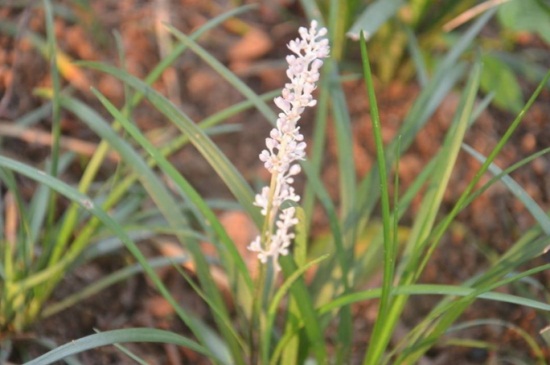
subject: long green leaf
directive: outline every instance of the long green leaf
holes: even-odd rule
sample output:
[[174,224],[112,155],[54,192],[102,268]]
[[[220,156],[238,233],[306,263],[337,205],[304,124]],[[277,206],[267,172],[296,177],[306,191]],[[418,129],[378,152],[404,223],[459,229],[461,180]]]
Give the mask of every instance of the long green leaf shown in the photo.
[[[60,301],[46,306],[41,314],[41,318],[46,318],[56,314],[72,306],[82,300],[97,294],[101,291],[119,282],[126,280],[130,277],[144,271],[143,267],[138,264],[133,264],[135,265],[128,266],[111,273],[74,294],[71,295],[64,298]],[[182,256],[180,257],[162,257],[150,259],[149,260],[150,267],[154,269],[169,266],[175,264],[181,264],[191,260],[186,256]]]
[[[428,240],[432,232],[436,217],[452,172],[465,132],[469,124],[481,73],[481,66],[477,64],[465,90],[451,129],[447,134],[445,141],[438,157],[438,162],[428,186],[428,190],[423,200],[420,211],[417,215],[400,266],[400,285],[410,285],[416,281],[440,239]],[[367,352],[364,362],[378,363],[382,357],[383,353],[389,341],[394,327],[405,305],[407,298],[405,296],[396,299],[391,308],[380,338],[373,342],[375,347]]]
[[[338,70],[335,62],[331,62],[330,82],[328,86],[330,90],[331,104],[334,121],[335,130],[337,145],[340,193],[340,205],[342,221],[345,221],[352,213],[356,197],[356,179],[354,158],[352,139],[351,122],[350,115],[343,90],[338,78]],[[349,231],[345,236],[345,244],[347,248],[351,247],[355,238],[355,227],[351,226]]]
[[534,355],[535,355],[539,364],[547,364],[544,358],[544,352],[537,342],[533,335],[522,328],[508,321],[497,319],[479,319],[458,324],[449,328],[447,333],[450,333],[473,327],[482,326],[488,326],[503,327],[513,332],[521,337],[529,347]]
[[162,113],[189,137],[190,141],[214,169],[249,215],[251,216],[257,227],[261,227],[262,221],[262,217],[257,207],[253,205],[253,192],[248,184],[227,158],[202,130],[182,111],[163,96],[140,80],[117,68],[110,66],[94,62],[83,62],[82,65],[111,75],[126,83],[145,95],[146,98]]
[[[327,258],[330,255],[326,254],[315,259],[300,267],[290,275],[278,289],[272,299],[267,312],[267,324],[264,332],[262,335],[263,347],[268,349],[271,341],[271,337],[273,330],[273,326],[277,312],[280,303],[295,281],[299,279],[309,268]],[[263,360],[267,365],[267,358]]]
[[[298,268],[304,267],[307,263],[309,226],[305,211],[301,207],[297,207],[296,212],[296,216],[299,222],[295,230],[295,235],[293,255]],[[284,348],[280,357],[276,347],[274,351],[270,353],[271,358],[269,362],[271,364],[280,362],[285,363],[290,363],[294,362],[299,358],[300,340],[300,336],[295,336]],[[298,325],[300,316],[298,306],[293,297],[290,297],[287,309],[287,314],[283,332],[284,333],[290,332]],[[267,348],[266,344],[270,344],[270,340],[264,340],[264,345],[262,349],[264,352]],[[268,334],[271,336],[268,329],[264,335]],[[264,357],[264,364],[268,363]],[[269,328],[269,319],[268,324],[265,328]]]
[[363,32],[361,32],[361,50],[363,69],[363,77],[368,94],[371,112],[371,117],[376,148],[377,162],[379,173],[380,194],[381,198],[383,233],[384,261],[383,284],[377,319],[373,330],[372,339],[364,363],[374,363],[378,361],[370,362],[370,354],[376,352],[376,344],[380,338],[380,334],[387,325],[386,319],[392,300],[391,295],[394,278],[396,248],[394,244],[395,240],[391,236],[392,221],[390,215],[390,211],[388,179],[380,119],[368,57],[366,42]]
[[[496,279],[515,269],[521,264],[541,254],[544,249],[550,244],[550,237],[546,236],[540,237],[540,228],[536,228],[529,231],[519,240],[485,273],[467,284],[477,286],[479,291],[487,290]],[[531,106],[539,95],[550,78],[550,70],[540,83],[522,110],[511,124],[497,145],[492,151],[465,190],[452,210],[441,224],[436,229],[434,237],[440,237],[454,218],[469,200],[470,193],[507,142],[521,121],[526,112]],[[435,338],[445,331],[453,322],[469,305],[471,298],[467,298],[455,304],[454,310],[446,312],[437,322],[425,336]],[[418,359],[427,348],[426,346],[418,349],[415,353],[411,355],[410,359]],[[448,304],[444,300],[435,310]],[[428,327],[427,323],[424,327]]]
[[[550,219],[542,209],[527,193],[518,183],[507,174],[500,176],[501,181],[516,198],[521,201],[538,223],[546,234],[550,236]],[[478,152],[471,147],[465,144],[461,147],[468,153],[482,163],[485,163],[486,159],[483,155]],[[488,168],[488,169],[494,176],[501,175],[503,171],[495,163],[491,163]]]
[[[290,291],[301,313],[301,317],[306,324],[305,329],[307,335],[312,349],[319,364],[323,364],[327,362],[327,353],[322,331],[318,316],[314,309],[312,298],[304,282],[303,277],[298,277],[290,287]],[[291,277],[292,275],[297,269],[291,257],[287,256],[280,257],[281,266],[286,277]]]
[[[60,151],[61,125],[61,108],[59,100],[61,88],[59,72],[60,60],[63,57],[57,55],[57,45],[55,37],[53,14],[52,7],[50,1],[44,0],[43,3],[45,12],[47,40],[45,53],[50,65],[50,75],[52,82],[52,132],[52,141],[50,171],[50,175],[57,176]],[[56,240],[57,232],[54,223],[56,219],[57,211],[57,196],[54,192],[49,194],[48,206],[44,236],[42,248],[43,252],[42,257],[44,260],[49,257],[51,253],[56,251]],[[37,297],[46,296],[49,288],[36,287],[34,290]]]
[[[177,227],[183,225],[186,219],[173,202],[173,198],[161,180],[151,169],[143,159],[129,144],[119,137],[109,125],[93,110],[86,105],[71,98],[62,98],[62,106],[77,115],[93,130],[104,139],[108,141],[111,146],[119,152],[123,159],[138,175],[144,187],[172,227]],[[194,259],[199,278],[212,300],[219,305],[219,309],[224,308],[221,312],[227,317],[227,309],[217,286],[212,278],[209,267],[200,248],[199,243],[189,238],[179,237],[180,242],[185,242]],[[228,344],[233,346],[232,352],[237,362],[241,353],[237,348],[237,344],[227,336]],[[82,248],[72,246],[70,252],[80,252]],[[225,319],[221,318],[220,323],[222,332]]]
[[[454,296],[450,296],[442,300],[407,336],[403,341],[406,346],[398,346],[400,357],[395,361],[405,361],[404,358],[415,361],[425,352],[430,345],[435,343],[440,336],[445,332],[464,310],[470,306],[475,299],[487,294],[492,290],[520,280],[531,275],[550,269],[550,264],[545,264],[525,271],[518,274],[512,274],[501,280],[483,284],[479,284],[478,281],[485,279],[491,271],[491,269],[485,274],[467,281],[463,285],[472,285],[474,290],[470,293],[458,299]],[[531,299],[518,297],[513,297],[513,303],[528,307],[531,305]],[[542,307],[536,306],[536,309],[547,311],[546,307]],[[404,347],[409,350],[403,351]],[[512,269],[517,266],[514,264]]]
[[[160,292],[174,308],[176,312],[197,336],[199,338],[204,337],[208,348],[219,350],[220,343],[212,332],[201,322],[195,317],[191,316],[181,308],[181,307],[168,291],[158,276],[148,263],[146,259],[131,239],[117,222],[116,222],[87,196],[60,180],[46,174],[44,172],[27,165],[6,157],[0,155],[0,166],[10,169],[41,183],[46,185],[77,204],[82,208],[97,217],[103,224],[114,232],[138,261],[142,266],[152,281]],[[213,356],[216,352],[211,350],[210,354]]]
[[[67,211],[64,221],[57,238],[56,251],[49,261],[49,265],[53,265],[61,255],[68,241],[73,234],[78,220],[78,206],[73,204]],[[88,163],[79,183],[79,189],[82,193],[86,193],[91,185],[108,151],[108,144],[102,141],[99,145],[91,160]],[[146,84],[151,85],[161,76],[165,69],[171,65],[187,48],[183,45],[177,45],[170,54],[160,61],[145,79]],[[191,35],[194,40],[210,29],[220,24],[227,19],[252,9],[254,5],[240,7],[220,15],[208,21]],[[115,187],[117,194],[113,193],[107,200],[105,206],[113,205],[123,196],[126,191],[127,186],[131,185],[136,177],[130,175],[119,187]],[[95,230],[97,224],[97,220],[92,220],[82,229],[79,236],[82,240],[86,240],[91,233]],[[144,93],[134,93],[129,105],[124,106],[125,112],[129,114],[134,107],[143,99]],[[0,21],[0,30],[4,24]]]
[[349,280],[350,261],[344,244],[342,232],[334,204],[331,199],[326,189],[311,167],[308,161],[302,161],[303,170],[308,178],[308,185],[316,194],[328,217],[331,234],[334,240],[334,244],[336,251],[336,255],[326,260],[324,265],[321,264],[314,281],[311,285],[314,289],[312,292],[317,296],[316,303],[321,303],[326,301],[336,293],[340,291],[343,286],[344,288],[350,287]]
[[187,47],[194,52],[200,57],[233,86],[238,91],[248,99],[254,103],[256,107],[264,116],[269,122],[274,123],[277,115],[267,105],[264,101],[259,98],[257,94],[253,91],[232,72],[219,61],[213,57],[210,53],[201,47],[190,37],[177,30],[177,29],[171,26],[167,26],[170,32]]
[[87,336],[80,339],[74,340],[47,353],[23,365],[46,365],[73,355],[92,349],[108,345],[113,345],[118,343],[137,342],[170,343],[188,348],[198,353],[211,356],[206,349],[195,342],[183,336],[168,331],[151,328],[131,328],[126,329],[107,331]]
[[[460,286],[430,284],[414,284],[397,287],[394,290],[393,295],[397,296],[420,295],[430,295],[453,296],[465,297],[476,293],[476,289]],[[341,296],[317,309],[320,315],[330,312],[345,305],[361,302],[367,300],[379,298],[383,292],[380,288],[356,292],[343,296]],[[486,292],[478,295],[477,298],[502,302],[509,303],[546,311],[550,311],[550,304],[509,294],[494,292]]]
[[141,145],[163,170],[177,185],[180,189],[184,198],[188,199],[201,213],[196,214],[197,218],[207,220],[204,226],[211,227],[216,233],[224,246],[219,252],[225,263],[227,269],[232,277],[232,266],[235,265],[250,290],[252,286],[252,281],[250,277],[248,269],[234,243],[227,234],[226,230],[219,221],[215,214],[196,190],[192,186],[176,169],[148,139],[140,132],[138,128],[127,119],[102,95],[94,89],[93,92],[107,109],[134,139]]

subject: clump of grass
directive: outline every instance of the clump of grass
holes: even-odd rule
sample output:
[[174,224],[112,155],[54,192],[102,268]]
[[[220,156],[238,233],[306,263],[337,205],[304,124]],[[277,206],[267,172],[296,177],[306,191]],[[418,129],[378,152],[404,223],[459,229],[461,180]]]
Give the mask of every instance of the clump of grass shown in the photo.
[[[495,291],[549,268],[548,263],[523,270],[522,265],[541,255],[550,244],[550,226],[547,214],[533,200],[529,200],[508,174],[537,156],[547,153],[548,148],[502,171],[493,163],[549,79],[549,72],[488,156],[483,156],[464,145],[464,138],[480,110],[476,105],[482,70],[481,62],[464,63],[460,58],[492,15],[486,12],[467,29],[440,62],[403,121],[397,137],[386,145],[381,138],[381,125],[364,34],[360,33],[363,79],[368,95],[378,163],[365,176],[357,177],[351,146],[351,118],[346,105],[337,60],[326,58],[318,88],[315,127],[308,159],[293,167],[298,158],[289,163],[285,183],[301,169],[307,177],[306,187],[300,201],[291,193],[280,198],[280,204],[267,203],[277,194],[264,193],[265,202],[260,204],[248,182],[210,138],[206,128],[251,105],[280,130],[277,117],[263,96],[257,94],[190,37],[169,26],[170,33],[181,42],[144,82],[122,69],[102,63],[85,62],[78,65],[109,74],[122,81],[131,95],[128,104],[119,109],[97,90],[92,91],[114,119],[112,125],[75,96],[62,93],[58,86],[42,94],[52,99],[54,116],[62,109],[72,112],[102,139],[100,147],[88,166],[78,189],[63,182],[56,173],[65,162],[57,147],[51,152],[59,167],[47,172],[0,155],[0,178],[16,196],[15,174],[21,174],[38,182],[43,190],[42,208],[23,215],[20,238],[33,226],[36,213],[51,218],[56,196],[63,196],[73,203],[60,221],[46,220],[46,231],[69,237],[79,224],[84,227],[74,240],[53,240],[45,258],[14,275],[21,266],[11,262],[28,262],[39,247],[31,241],[31,246],[13,245],[14,238],[6,236],[2,254],[3,313],[17,313],[38,297],[42,300],[31,305],[36,315],[49,312],[41,307],[63,274],[73,267],[99,235],[107,232],[122,241],[192,333],[192,338],[156,329],[126,329],[95,334],[59,347],[27,364],[48,364],[71,355],[100,346],[139,341],[174,343],[191,349],[220,364],[257,364],[349,363],[358,358],[365,364],[413,364],[445,336],[468,326],[512,324],[486,320],[454,324],[475,300],[494,300],[547,311],[550,306],[539,300]],[[505,253],[460,285],[419,284],[419,278],[453,221],[476,197],[497,181],[503,182],[529,210],[538,224],[520,236]],[[196,280],[181,272],[209,307],[214,324],[207,324],[175,300],[154,271],[154,266],[167,262],[147,260],[137,245],[133,230],[124,223],[134,217],[116,213],[140,204],[124,193],[134,185],[155,207],[151,212],[162,224],[162,232],[174,235],[196,266]],[[245,97],[246,101],[198,124],[149,84],[185,49],[194,52]],[[252,245],[266,265],[255,282],[244,260],[210,205],[166,157],[187,142],[193,145],[228,187],[237,202],[262,233],[258,245]],[[389,189],[397,190],[398,180],[390,177],[391,171],[448,92],[466,76],[460,103],[438,152],[433,156],[403,195],[390,200]],[[145,98],[180,131],[167,148],[154,145],[132,121],[132,108]],[[441,212],[443,197],[462,148],[482,161],[477,172],[448,213]],[[332,201],[319,174],[322,167],[328,117],[333,119],[337,143],[339,180],[339,206]],[[397,343],[391,344],[391,338],[411,295],[438,295],[443,298]],[[112,191],[91,196],[90,184],[109,148],[117,152],[122,162],[116,177],[104,183],[114,187]],[[317,203],[325,211],[331,235],[320,254],[310,248],[308,226]],[[355,334],[351,305],[368,300],[379,300],[377,318],[371,333]],[[285,237],[293,240],[292,249],[285,243],[277,256],[271,250],[269,238],[276,230],[272,219],[282,212],[292,211],[292,232]],[[211,258],[202,251],[199,238],[213,243],[220,268],[227,277],[235,313],[231,311],[211,273]],[[365,254],[355,255],[356,242],[375,217],[375,207],[380,205],[382,228],[372,238]],[[413,221],[406,241],[400,242],[397,230],[414,197],[422,193],[422,204]],[[521,332],[537,363],[545,362],[539,339]],[[297,92],[288,86],[276,103],[287,114]],[[302,1],[308,17],[323,25],[315,1]],[[337,344],[330,352],[325,337],[331,322],[337,325]],[[364,283],[377,271],[382,270],[382,285],[377,288],[364,289]],[[339,2],[330,2],[328,30],[335,29]],[[492,344],[456,340],[452,345],[488,347]],[[368,345],[359,349],[355,347],[354,336],[369,337]],[[151,234],[156,233],[149,221],[132,220]],[[476,188],[486,172],[495,175],[486,185]],[[285,151],[282,146],[268,140],[268,150]],[[307,285],[304,273],[314,266],[316,270]],[[126,268],[116,278],[124,278],[137,268]],[[265,164],[276,154],[261,153],[260,157]],[[158,176],[159,170],[170,180],[172,190]],[[313,106],[310,92],[301,107]],[[274,280],[279,264],[282,272],[281,283]],[[196,224],[191,223],[178,204],[187,210]],[[20,199],[19,209],[25,213],[27,204]],[[285,142],[299,144],[301,136]],[[13,317],[2,314],[6,324]],[[270,136],[275,141],[281,132]]]

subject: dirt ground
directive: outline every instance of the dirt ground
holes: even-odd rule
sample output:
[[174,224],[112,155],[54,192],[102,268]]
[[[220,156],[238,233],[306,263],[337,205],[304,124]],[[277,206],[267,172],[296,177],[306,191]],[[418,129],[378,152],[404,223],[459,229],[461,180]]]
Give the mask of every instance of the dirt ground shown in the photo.
[[[100,0],[91,2],[93,12],[86,12],[67,1],[57,2],[63,6],[72,6],[78,15],[78,20],[57,17],[55,26],[59,47],[71,58],[117,63],[118,53],[113,33],[120,34],[127,70],[139,77],[144,78],[166,51],[166,34],[156,26],[166,20],[187,35],[213,17],[231,9],[231,4],[241,2],[182,0]],[[0,153],[40,167],[50,151],[46,141],[38,138],[48,133],[50,121],[47,117],[25,134],[12,121],[43,104],[43,100],[33,94],[33,89],[51,85],[46,59],[22,36],[22,29],[30,29],[44,36],[44,15],[39,5],[33,9],[0,5],[0,20],[16,25],[16,37],[0,32]],[[422,278],[422,282],[458,284],[483,269],[488,264],[484,252],[504,252],[533,222],[525,208],[502,187],[495,186],[482,195],[461,215],[434,255]],[[283,85],[285,44],[296,35],[297,26],[305,23],[299,8],[290,1],[272,1],[240,17],[241,21],[228,22],[204,35],[199,42],[257,91],[265,92]],[[44,351],[31,340],[43,336],[61,344],[101,330],[147,326],[167,329],[185,334],[186,330],[168,305],[143,276],[136,276],[37,324],[16,343],[35,356]],[[188,51],[154,86],[182,108],[196,121],[243,99],[197,57]],[[422,360],[422,364],[496,364],[500,349],[511,349],[528,363],[534,363],[533,353],[513,330],[492,326],[481,326],[461,333],[461,337],[488,341],[498,346],[489,350],[454,347],[436,347]],[[257,157],[270,126],[257,112],[248,112],[231,119],[228,123],[244,125],[240,131],[214,139],[249,181],[267,178]],[[400,162],[399,175],[403,187],[410,183],[438,148],[450,123],[460,95],[451,92]],[[547,124],[550,113],[550,93],[547,89],[525,117],[523,123],[497,161],[504,168],[537,150],[550,146],[550,129]],[[353,125],[353,148],[359,177],[364,175],[373,163],[374,149],[364,85],[353,81],[345,84]],[[378,96],[385,141],[393,137],[419,91],[413,82],[380,86]],[[494,318],[510,321],[532,335],[548,324],[550,317],[522,307],[480,300],[460,319]],[[72,88],[77,96],[108,117],[88,89],[93,85],[118,106],[124,103],[123,87],[111,77],[88,71],[80,71],[64,79],[64,86]],[[227,197],[228,191],[192,148],[185,148],[173,157],[175,164],[205,196],[212,198]],[[67,277],[54,294],[54,302],[130,262],[130,254],[120,253],[85,265]],[[488,109],[468,133],[466,143],[487,155],[514,117],[502,110]],[[550,209],[550,161],[545,155],[512,175],[545,210]],[[189,351],[170,345],[135,344],[126,346],[151,364],[199,364],[208,362]],[[209,319],[205,306],[180,275],[170,269],[160,272],[172,294],[200,317]],[[450,208],[480,165],[464,153],[453,175],[453,182],[445,197],[445,210]],[[86,156],[85,145],[93,148],[99,139],[71,114],[63,113],[62,135],[75,140]],[[411,328],[436,303],[437,297],[412,298],[398,329],[396,339]],[[128,357],[112,346],[78,355],[83,364],[135,364]],[[333,193],[337,195],[336,142],[334,136],[329,135],[326,164],[322,176]],[[136,122],[145,131],[167,125],[160,115],[144,102],[135,112]],[[375,310],[373,303],[363,303],[354,308],[357,333],[368,334],[374,320]],[[359,334],[355,347],[361,355],[369,338]],[[303,131],[306,136],[311,136],[311,115],[306,115]],[[550,272],[536,276],[546,289],[550,282]],[[313,234],[323,234],[323,218],[318,216]],[[26,193],[32,194],[34,185],[22,179]],[[537,86],[523,81],[526,96]],[[11,362],[20,363],[20,357],[15,350]],[[79,169],[70,170],[77,182]],[[418,208],[420,197],[415,201],[413,211]],[[546,357],[550,362],[550,352],[547,348]],[[242,29],[247,29],[246,36],[241,35]]]

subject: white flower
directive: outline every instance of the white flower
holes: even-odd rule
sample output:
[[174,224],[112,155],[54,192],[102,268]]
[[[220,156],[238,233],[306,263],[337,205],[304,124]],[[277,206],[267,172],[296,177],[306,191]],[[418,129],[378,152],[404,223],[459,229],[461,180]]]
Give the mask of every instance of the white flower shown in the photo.
[[301,170],[300,166],[296,162],[305,158],[306,143],[297,123],[306,107],[312,107],[317,104],[312,94],[320,77],[319,70],[323,63],[321,59],[328,57],[330,51],[328,40],[324,37],[327,33],[326,28],[317,29],[318,23],[313,19],[309,28],[301,27],[299,31],[300,37],[289,42],[288,48],[294,53],[286,57],[288,68],[286,73],[290,81],[285,86],[280,97],[274,98],[274,103],[281,111],[278,116],[275,127],[266,140],[266,148],[260,153],[259,158],[272,176],[273,191],[268,187],[263,187],[261,193],[256,195],[254,204],[260,208],[268,223],[266,232],[256,238],[248,247],[250,251],[258,253],[258,257],[262,263],[266,263],[268,259],[272,259],[279,271],[278,256],[288,254],[290,245],[295,234],[290,231],[299,222],[295,215],[296,211],[295,207],[280,208],[284,201],[298,202],[300,198],[292,186],[294,178]]

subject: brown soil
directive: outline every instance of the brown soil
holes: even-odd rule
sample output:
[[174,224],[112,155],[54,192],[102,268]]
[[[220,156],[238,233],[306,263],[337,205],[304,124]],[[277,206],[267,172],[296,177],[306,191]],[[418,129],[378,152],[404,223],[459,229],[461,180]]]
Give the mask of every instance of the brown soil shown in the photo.
[[[93,13],[87,13],[72,2],[59,2],[77,12],[78,21],[57,17],[55,27],[60,48],[73,59],[95,60],[118,64],[113,31],[120,33],[127,70],[142,79],[159,61],[162,53],[154,21],[164,15],[155,5],[166,3],[171,24],[187,34],[214,16],[230,9],[225,1],[174,0],[170,1],[103,0],[91,2]],[[23,349],[33,357],[45,351],[33,341],[44,336],[60,344],[98,331],[135,327],[165,328],[183,334],[188,333],[168,305],[143,276],[137,276],[85,300],[65,311],[41,322],[21,336],[10,360],[15,363],[22,361],[18,350]],[[525,208],[502,187],[497,185],[478,198],[459,218],[434,255],[423,276],[423,282],[458,284],[483,269],[488,261],[484,252],[503,252],[534,222]],[[242,22],[228,22],[203,36],[200,43],[257,91],[264,92],[281,86],[284,81],[285,42],[294,37],[298,24],[303,23],[297,7],[281,0],[241,16]],[[41,167],[49,152],[47,141],[36,139],[50,130],[50,120],[45,118],[32,128],[33,135],[24,135],[11,121],[45,103],[32,93],[34,88],[51,85],[47,61],[26,39],[0,34],[0,118],[1,154]],[[243,99],[233,89],[197,57],[187,51],[155,86],[196,121]],[[493,350],[465,349],[457,347],[436,347],[422,360],[422,364],[494,364],[500,347],[519,354],[529,362],[534,361],[529,349],[514,331],[490,326],[482,326],[459,333],[461,337],[488,341],[498,346]],[[241,131],[214,139],[250,182],[267,177],[257,157],[269,126],[258,112],[248,112],[232,119],[230,123],[244,125]],[[406,187],[438,149],[452,118],[459,95],[450,94],[401,161],[398,171],[402,186]],[[550,109],[550,93],[546,90],[525,117],[523,123],[497,161],[500,166],[507,166],[534,152],[550,145],[550,130],[546,125]],[[349,82],[345,86],[353,122],[353,150],[359,176],[363,176],[373,164],[374,148],[364,86],[361,82]],[[393,84],[379,89],[378,97],[385,141],[393,137],[419,91],[416,85]],[[480,300],[466,312],[461,319],[495,318],[512,322],[534,336],[548,323],[548,317],[529,309]],[[229,192],[193,148],[185,148],[174,156],[173,162],[192,182],[202,194],[211,198],[227,197]],[[61,283],[52,300],[57,301],[132,261],[130,255],[123,252],[79,267]],[[124,103],[123,86],[111,77],[88,71],[79,71],[64,79],[64,86],[75,88],[77,96],[108,117],[89,91],[89,86],[94,86],[118,106]],[[488,154],[514,117],[504,112],[492,109],[484,113],[468,134],[466,142],[482,153]],[[512,175],[545,210],[550,209],[550,159],[542,157]],[[170,345],[133,344],[126,346],[151,364],[198,364],[207,362],[190,351]],[[205,305],[180,275],[172,270],[163,270],[161,274],[171,292],[180,302],[205,319],[209,318]],[[84,156],[98,142],[97,137],[72,115],[65,113],[62,118],[62,132]],[[44,35],[44,17],[40,6],[31,10],[0,6],[0,18],[20,25],[18,33],[27,28]],[[480,165],[463,152],[446,196],[444,209],[450,208]],[[434,297],[412,298],[395,335],[396,340],[410,329],[438,300]],[[376,314],[373,302],[354,307],[358,354],[362,354]],[[134,364],[132,360],[112,346],[78,355],[83,364]],[[326,165],[322,177],[333,194],[337,196],[336,140],[329,134]],[[144,131],[166,126],[165,120],[145,102],[135,111],[136,122]],[[74,166],[66,178],[78,182],[80,167]],[[550,272],[536,276],[545,288],[550,282]],[[316,217],[315,235],[323,232],[323,217]],[[309,114],[304,125],[305,135],[311,135],[311,118]],[[22,178],[26,193],[32,194],[34,185]],[[524,84],[526,95],[533,90],[533,85]],[[420,197],[414,201],[413,211],[418,209]],[[144,249],[158,255],[145,244]],[[546,358],[550,362],[550,351],[546,350]],[[249,29],[243,37],[242,28]]]

